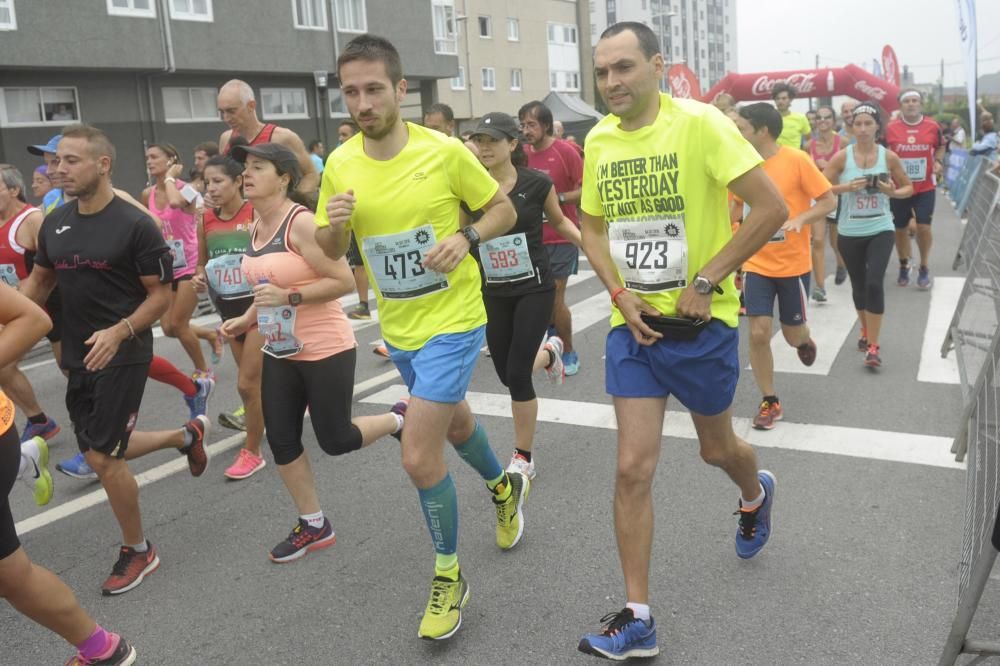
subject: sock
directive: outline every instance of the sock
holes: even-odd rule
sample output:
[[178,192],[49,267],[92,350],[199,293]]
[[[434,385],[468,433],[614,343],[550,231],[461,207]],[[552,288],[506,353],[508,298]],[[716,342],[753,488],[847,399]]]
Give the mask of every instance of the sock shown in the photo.
[[316,513],[300,515],[300,518],[308,524],[311,528],[319,529],[323,527],[325,523],[325,519],[322,510]]
[[389,412],[394,416],[396,420],[396,428],[394,429],[392,434],[398,434],[402,430],[404,423],[404,417],[401,415],[394,412]]
[[487,486],[494,494],[498,500],[505,501],[509,498],[512,492],[512,488],[508,478],[506,472],[502,472],[501,475],[494,479],[487,481]]
[[198,388],[194,381],[179,370],[171,362],[164,358],[154,355],[148,371],[148,376],[157,381],[171,385],[179,390],[187,397],[193,397],[197,394]]
[[517,448],[515,448],[515,453],[524,457],[526,461],[531,462],[532,458],[532,452]]
[[438,484],[426,489],[418,489],[420,502],[435,550],[438,556],[453,557],[457,551],[458,518],[457,505],[457,494],[451,474],[447,474]]
[[477,421],[473,433],[465,442],[455,445],[455,450],[464,461],[475,469],[488,484],[492,490],[503,478],[503,469],[489,445],[487,434]]
[[862,327],[860,331],[860,337],[866,339],[867,339],[867,331],[865,327]]
[[759,485],[760,491],[755,500],[749,501],[741,496],[741,508],[746,511],[752,511],[758,508],[763,502],[765,498],[765,492],[763,487]]
[[43,425],[47,423],[48,419],[47,415],[44,412],[40,412],[37,416],[29,416],[27,420],[30,423],[38,425]]
[[626,603],[626,607],[632,610],[635,618],[643,621],[649,624],[650,618],[650,605],[631,602]]
[[900,267],[903,268],[908,268],[909,264],[909,259],[900,259]]
[[778,403],[780,402],[777,396],[775,395],[770,395],[768,396],[764,396],[763,399],[773,404],[774,403]]
[[187,427],[183,427],[182,430],[184,437],[184,444],[182,448],[186,448],[192,445],[194,440],[194,434],[191,429]]
[[148,543],[144,538],[139,544],[131,545],[125,545],[135,551],[140,553],[144,553],[148,551]]
[[92,661],[96,661],[103,658],[116,647],[119,637],[115,634],[107,632],[98,624],[93,633],[81,643],[76,646],[80,654],[85,658]]
[[17,478],[20,479],[24,477],[25,473],[33,468],[27,456],[22,452],[21,454],[18,473],[17,474]]
[[435,576],[447,578],[453,581],[458,580],[460,570],[458,562],[457,554],[440,554],[436,554],[435,565]]
[[31,472],[32,479],[34,477],[34,469],[37,462],[33,463],[33,461],[37,461],[40,453],[36,442],[32,439],[20,444],[20,450],[21,456],[17,478],[23,478],[25,474]]

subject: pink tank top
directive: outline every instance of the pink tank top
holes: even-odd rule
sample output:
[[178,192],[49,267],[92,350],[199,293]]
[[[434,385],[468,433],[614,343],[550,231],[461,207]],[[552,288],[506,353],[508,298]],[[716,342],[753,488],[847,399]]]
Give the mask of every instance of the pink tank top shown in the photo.
[[821,159],[828,163],[839,150],[841,145],[841,136],[835,133],[834,135],[833,148],[827,153],[819,153],[817,150],[818,139],[814,139],[810,144],[810,154],[814,162],[816,162]]
[[[173,275],[175,279],[194,274],[198,261],[198,249],[197,226],[195,216],[187,213],[183,209],[171,207],[168,203],[164,209],[157,208],[155,199],[156,187],[150,189],[148,204],[149,210],[159,217],[163,224],[163,235],[174,257],[173,266]],[[177,179],[175,185],[179,191],[187,184]]]
[[[300,213],[308,210],[304,207],[296,205],[291,208],[280,226],[270,238],[261,240],[257,236],[257,223],[252,227],[250,243],[241,265],[242,271],[250,284],[255,285],[265,281],[282,288],[301,288],[322,278],[290,244],[291,221]],[[291,327],[287,332],[301,343],[302,350],[288,356],[295,360],[309,361],[320,360],[355,347],[356,341],[352,327],[337,299],[323,303],[304,303],[296,307],[277,308],[290,311],[283,313],[286,321],[291,321]]]

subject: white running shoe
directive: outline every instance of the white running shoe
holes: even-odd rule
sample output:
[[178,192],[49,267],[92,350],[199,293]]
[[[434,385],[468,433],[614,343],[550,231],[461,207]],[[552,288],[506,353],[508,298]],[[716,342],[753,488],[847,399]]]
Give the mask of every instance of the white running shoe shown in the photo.
[[530,461],[527,460],[520,454],[516,452],[512,456],[511,460],[506,470],[507,474],[519,473],[525,476],[529,481],[533,481],[536,475],[534,460]]
[[562,357],[563,353],[564,345],[563,341],[557,336],[552,336],[544,343],[543,348],[552,354],[552,363],[544,369],[550,382],[557,385],[562,385],[565,380],[565,368]]

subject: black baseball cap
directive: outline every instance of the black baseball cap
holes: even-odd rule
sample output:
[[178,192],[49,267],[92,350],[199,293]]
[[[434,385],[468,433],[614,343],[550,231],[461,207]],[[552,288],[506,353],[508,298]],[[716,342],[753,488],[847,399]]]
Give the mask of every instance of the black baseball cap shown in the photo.
[[245,162],[247,154],[272,162],[282,172],[291,175],[291,185],[294,190],[302,177],[301,170],[298,159],[294,152],[288,148],[278,143],[264,143],[255,145],[236,145],[231,148],[231,156],[239,162]]
[[481,118],[475,130],[471,132],[471,138],[482,133],[496,139],[517,139],[519,136],[519,126],[516,120],[511,116],[502,112],[492,112]]

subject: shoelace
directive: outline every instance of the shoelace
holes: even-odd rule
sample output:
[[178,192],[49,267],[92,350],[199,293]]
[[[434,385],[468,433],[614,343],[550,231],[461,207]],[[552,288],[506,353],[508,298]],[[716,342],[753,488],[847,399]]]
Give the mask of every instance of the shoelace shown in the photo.
[[312,535],[306,530],[304,525],[300,523],[293,529],[288,538],[288,541],[298,549],[307,543],[312,539]]
[[136,557],[142,555],[136,551],[124,548],[120,549],[120,556],[113,568],[112,575],[116,576],[120,576],[125,574],[131,561]]
[[253,455],[252,453],[245,449],[241,449],[240,456],[240,460],[242,463],[252,467],[258,465],[259,458]]
[[449,610],[450,606],[448,600],[450,589],[452,582],[435,578],[432,582],[431,596],[428,605],[428,609],[432,614],[439,615],[443,615]]
[[765,416],[769,415],[771,408],[771,403],[767,400],[762,400],[759,410],[760,415]]
[[636,620],[634,616],[627,608],[620,611],[609,613],[601,618],[600,622],[604,625],[602,632],[603,635],[612,636],[620,632],[627,626]]
[[738,509],[733,515],[739,515],[739,528],[741,539],[749,540],[755,537],[756,529],[757,515],[760,507],[751,511],[744,511],[741,505],[738,505]]

